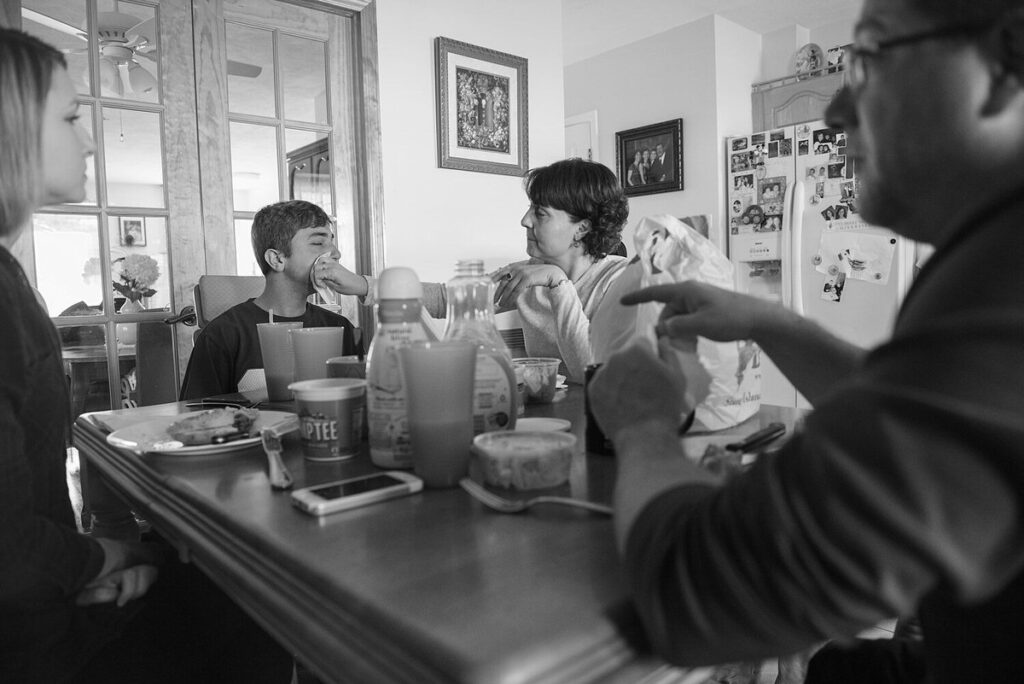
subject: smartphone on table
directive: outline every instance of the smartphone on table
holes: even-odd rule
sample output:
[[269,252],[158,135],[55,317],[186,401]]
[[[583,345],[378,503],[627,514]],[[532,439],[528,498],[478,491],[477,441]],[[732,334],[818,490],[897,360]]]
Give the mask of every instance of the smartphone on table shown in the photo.
[[292,504],[309,514],[320,516],[418,492],[423,488],[422,480],[414,475],[400,471],[384,471],[298,489],[291,493]]

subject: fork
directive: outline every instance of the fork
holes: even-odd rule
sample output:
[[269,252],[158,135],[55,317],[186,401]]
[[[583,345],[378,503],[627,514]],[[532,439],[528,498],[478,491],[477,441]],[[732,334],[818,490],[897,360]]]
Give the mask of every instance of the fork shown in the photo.
[[492,493],[479,484],[469,478],[462,478],[459,483],[463,489],[476,499],[491,509],[505,513],[518,513],[538,504],[556,504],[577,507],[607,515],[613,515],[613,509],[609,506],[579,499],[553,496],[540,496],[529,499],[519,500],[509,500]]

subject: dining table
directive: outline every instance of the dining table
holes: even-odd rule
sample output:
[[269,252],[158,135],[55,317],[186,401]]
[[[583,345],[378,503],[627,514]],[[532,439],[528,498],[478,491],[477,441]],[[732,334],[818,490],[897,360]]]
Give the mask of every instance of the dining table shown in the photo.
[[[293,507],[289,492],[270,488],[266,457],[259,443],[188,454],[171,451],[144,452],[112,446],[106,438],[112,429],[196,410],[196,404],[175,403],[80,415],[73,426],[74,440],[91,479],[90,496],[111,499],[146,521],[176,548],[181,558],[194,563],[323,682],[449,682],[489,684],[580,682],[615,684],[630,682],[697,684],[706,680],[709,670],[675,668],[651,653],[629,598],[617,551],[611,516],[576,508],[543,504],[518,514],[503,514],[485,507],[460,488],[434,489],[317,518]],[[577,439],[568,483],[549,493],[611,504],[615,480],[615,455],[586,450],[584,388],[570,383],[551,403],[527,405],[526,416],[564,418]],[[284,462],[299,488],[376,471],[364,442],[356,458],[324,463],[305,459],[297,434],[284,438]],[[681,439],[688,457],[699,458],[709,444],[733,442],[773,422],[783,422],[791,434],[801,410],[763,405],[757,414],[727,431],[688,434]],[[225,398],[270,409],[295,411],[292,403],[273,404],[257,394],[240,394]]]

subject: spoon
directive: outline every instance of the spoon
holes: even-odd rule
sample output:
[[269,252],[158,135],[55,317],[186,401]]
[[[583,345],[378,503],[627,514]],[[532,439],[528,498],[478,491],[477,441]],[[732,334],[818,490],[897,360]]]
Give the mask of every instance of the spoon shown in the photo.
[[281,437],[299,428],[299,420],[297,415],[291,414],[286,418],[272,425],[263,427],[260,431],[261,441],[268,460],[268,478],[273,489],[278,490],[287,490],[293,486],[293,478],[283,462],[282,457],[282,450]]

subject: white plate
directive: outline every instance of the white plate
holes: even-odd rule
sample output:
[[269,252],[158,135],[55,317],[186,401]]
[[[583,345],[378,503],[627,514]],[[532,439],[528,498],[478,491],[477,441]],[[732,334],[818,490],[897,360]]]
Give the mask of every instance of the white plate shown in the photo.
[[556,418],[540,417],[523,417],[516,420],[516,430],[523,431],[562,432],[567,432],[571,429],[571,425],[570,421]]
[[110,433],[107,437],[108,443],[117,447],[130,449],[138,452],[161,453],[172,453],[176,455],[204,455],[217,454],[243,450],[260,443],[259,430],[263,427],[275,424],[291,416],[288,412],[261,410],[250,432],[256,436],[220,444],[211,444],[186,446],[171,437],[167,432],[167,427],[189,414],[181,414],[156,418],[128,426]]

